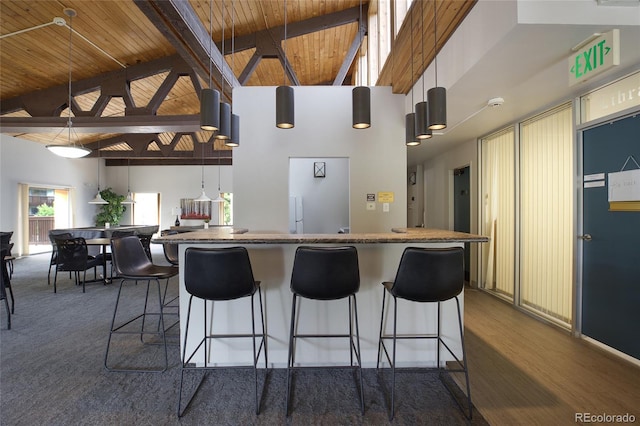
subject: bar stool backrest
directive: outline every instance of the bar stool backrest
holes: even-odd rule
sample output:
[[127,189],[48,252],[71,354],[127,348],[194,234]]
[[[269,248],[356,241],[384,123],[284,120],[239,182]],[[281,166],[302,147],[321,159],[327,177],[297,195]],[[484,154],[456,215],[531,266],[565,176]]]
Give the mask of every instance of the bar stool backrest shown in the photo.
[[56,242],[58,246],[58,258],[59,270],[64,271],[83,271],[87,269],[88,261],[88,250],[85,238],[80,237],[61,240],[56,238]]
[[400,262],[394,284],[390,291],[393,296],[404,299],[420,302],[434,302],[447,300],[456,296],[462,291],[464,284],[464,252],[462,247],[444,248],[427,248],[407,247],[404,251]]
[[[166,260],[173,265],[179,265],[178,243],[163,243],[163,250]],[[172,230],[162,230],[162,236],[169,235],[174,235],[178,234],[178,231]]]
[[252,295],[256,291],[257,286],[253,276],[250,260],[247,250],[243,247],[217,248],[198,248],[188,247],[185,252],[184,281],[187,292],[196,297],[207,300],[230,300]]
[[358,257],[356,248],[351,246],[337,247],[319,247],[299,246],[296,251],[290,285],[292,292],[308,299],[327,300],[334,300],[350,296],[358,292],[360,283]]
[[111,243],[112,261],[116,275],[123,277],[135,277],[147,274],[150,268],[154,266],[147,256],[140,240],[137,235],[131,235],[111,239]]

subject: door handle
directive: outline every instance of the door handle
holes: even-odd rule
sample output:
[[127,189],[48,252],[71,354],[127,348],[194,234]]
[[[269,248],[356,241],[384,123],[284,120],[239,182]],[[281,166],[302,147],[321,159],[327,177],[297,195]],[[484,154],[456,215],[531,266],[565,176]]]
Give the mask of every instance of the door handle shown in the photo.
[[585,235],[578,236],[578,238],[584,241],[590,241],[592,240],[592,236],[589,234],[583,234]]

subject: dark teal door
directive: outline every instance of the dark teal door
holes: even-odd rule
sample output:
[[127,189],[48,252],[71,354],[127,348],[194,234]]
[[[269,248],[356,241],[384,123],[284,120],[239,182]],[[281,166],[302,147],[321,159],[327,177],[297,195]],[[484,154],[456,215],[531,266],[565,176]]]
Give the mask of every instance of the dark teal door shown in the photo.
[[[585,180],[592,183],[583,188],[583,235],[582,334],[636,358],[640,360],[640,212],[609,211],[608,192],[608,173],[619,172],[627,159],[632,156],[640,163],[640,114],[597,127],[583,132],[583,167]],[[625,170],[636,168],[634,161],[629,161]]]
[[[454,170],[454,230],[469,233],[471,221],[470,216],[470,167],[466,167]],[[469,282],[470,276],[470,247],[469,243],[465,243],[465,280]]]

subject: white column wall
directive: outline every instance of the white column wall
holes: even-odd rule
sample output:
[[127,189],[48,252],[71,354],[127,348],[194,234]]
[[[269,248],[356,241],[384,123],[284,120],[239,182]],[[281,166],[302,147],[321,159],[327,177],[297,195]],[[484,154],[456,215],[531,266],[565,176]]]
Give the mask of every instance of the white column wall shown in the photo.
[[[351,232],[387,232],[393,227],[406,227],[406,148],[404,144],[404,119],[403,108],[404,96],[392,94],[389,87],[371,87],[372,128],[361,130],[352,129],[351,120],[351,87],[294,87],[295,99],[295,127],[291,129],[278,129],[275,125],[275,87],[246,87],[234,88],[234,113],[240,116],[240,146],[234,149],[233,175],[235,212],[234,225],[254,231],[288,232],[288,177],[290,157],[348,157],[350,162],[350,179],[344,184],[350,186],[350,202]],[[383,212],[381,204],[376,202],[376,210],[366,210],[366,194],[382,192],[394,192],[394,202],[390,204],[389,212]]]

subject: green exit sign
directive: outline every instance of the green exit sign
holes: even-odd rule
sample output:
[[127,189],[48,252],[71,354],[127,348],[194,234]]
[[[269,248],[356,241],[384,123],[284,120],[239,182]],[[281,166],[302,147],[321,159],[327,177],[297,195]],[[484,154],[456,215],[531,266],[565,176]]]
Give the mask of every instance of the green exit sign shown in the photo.
[[619,29],[614,29],[597,37],[575,50],[572,56],[568,58],[569,80],[569,86],[590,79],[615,66],[620,64],[619,33]]

